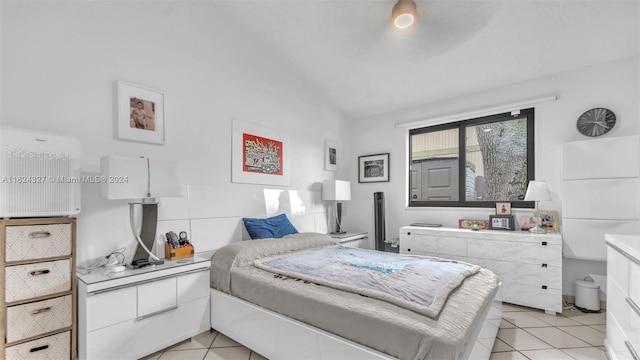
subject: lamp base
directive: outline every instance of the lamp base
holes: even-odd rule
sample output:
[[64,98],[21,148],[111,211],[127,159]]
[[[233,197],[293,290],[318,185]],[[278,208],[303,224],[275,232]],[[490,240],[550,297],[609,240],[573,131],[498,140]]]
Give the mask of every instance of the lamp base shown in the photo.
[[148,266],[152,266],[164,264],[164,260],[161,259],[157,260],[152,260],[140,259],[138,260],[133,260],[131,264],[127,264],[126,266],[127,268],[132,270],[137,269]]
[[548,231],[544,228],[542,228],[537,226],[528,230],[530,231],[528,232],[535,234],[546,234],[547,232]]
[[330,235],[342,235],[346,234],[346,231],[337,231],[335,232],[331,232]]

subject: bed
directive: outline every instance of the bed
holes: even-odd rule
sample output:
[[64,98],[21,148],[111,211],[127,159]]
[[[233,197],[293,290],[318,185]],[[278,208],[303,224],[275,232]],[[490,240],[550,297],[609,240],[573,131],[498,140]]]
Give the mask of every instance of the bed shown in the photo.
[[[326,257],[329,262],[345,262],[324,254],[346,254],[354,257],[356,252],[377,253],[364,255],[382,256],[376,251],[339,247],[327,234],[301,233],[277,239],[252,240],[228,245],[216,251],[212,258],[211,279],[211,327],[270,359],[488,359],[501,320],[501,303],[494,299],[500,286],[497,276],[488,270],[448,260],[432,259],[448,266],[466,266],[449,275],[452,280],[443,281],[448,291],[438,290],[430,303],[412,308],[403,299],[389,298],[378,291],[347,284],[337,284],[315,275],[272,267],[298,257],[300,261],[310,261],[305,256]],[[427,261],[423,257],[383,253],[387,256],[396,256],[391,263],[399,261]],[[366,266],[349,264],[349,268],[362,268],[369,273],[384,273],[387,269],[371,268],[371,260]],[[372,263],[387,266],[389,261]]]

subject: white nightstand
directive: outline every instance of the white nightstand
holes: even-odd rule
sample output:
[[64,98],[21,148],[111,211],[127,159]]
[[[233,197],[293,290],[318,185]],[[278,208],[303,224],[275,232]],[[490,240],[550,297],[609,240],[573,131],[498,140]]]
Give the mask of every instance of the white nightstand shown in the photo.
[[358,248],[362,246],[362,241],[368,237],[368,233],[346,233],[340,235],[334,234],[330,234],[331,237],[339,241],[341,245],[350,247],[354,247]]
[[205,331],[209,329],[209,271],[211,263],[208,258],[194,257],[187,259],[172,261],[167,260],[162,265],[113,273],[105,273],[105,269],[95,270],[88,274],[78,275],[78,359],[125,359],[140,358]]

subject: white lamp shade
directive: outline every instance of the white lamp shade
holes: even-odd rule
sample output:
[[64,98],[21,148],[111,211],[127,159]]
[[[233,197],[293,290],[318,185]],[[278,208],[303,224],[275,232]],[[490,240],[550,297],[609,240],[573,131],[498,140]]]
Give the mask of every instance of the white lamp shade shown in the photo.
[[524,200],[527,201],[548,201],[552,200],[546,181],[530,181],[526,192]]
[[322,199],[325,200],[340,201],[351,200],[350,183],[349,181],[335,180],[326,180],[323,182]]
[[106,199],[137,199],[167,197],[183,197],[177,164],[173,161],[153,159],[149,159],[149,168],[147,164],[147,158],[138,157],[104,156],[101,160],[101,196]]

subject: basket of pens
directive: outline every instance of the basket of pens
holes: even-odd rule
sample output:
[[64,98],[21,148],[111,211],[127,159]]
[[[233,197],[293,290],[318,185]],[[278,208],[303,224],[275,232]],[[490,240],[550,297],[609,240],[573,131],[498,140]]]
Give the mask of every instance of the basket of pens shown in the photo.
[[172,231],[170,231],[165,234],[166,239],[165,243],[165,258],[170,261],[182,259],[192,257],[194,256],[194,248],[192,244],[191,244],[185,231],[180,232],[179,235]]

